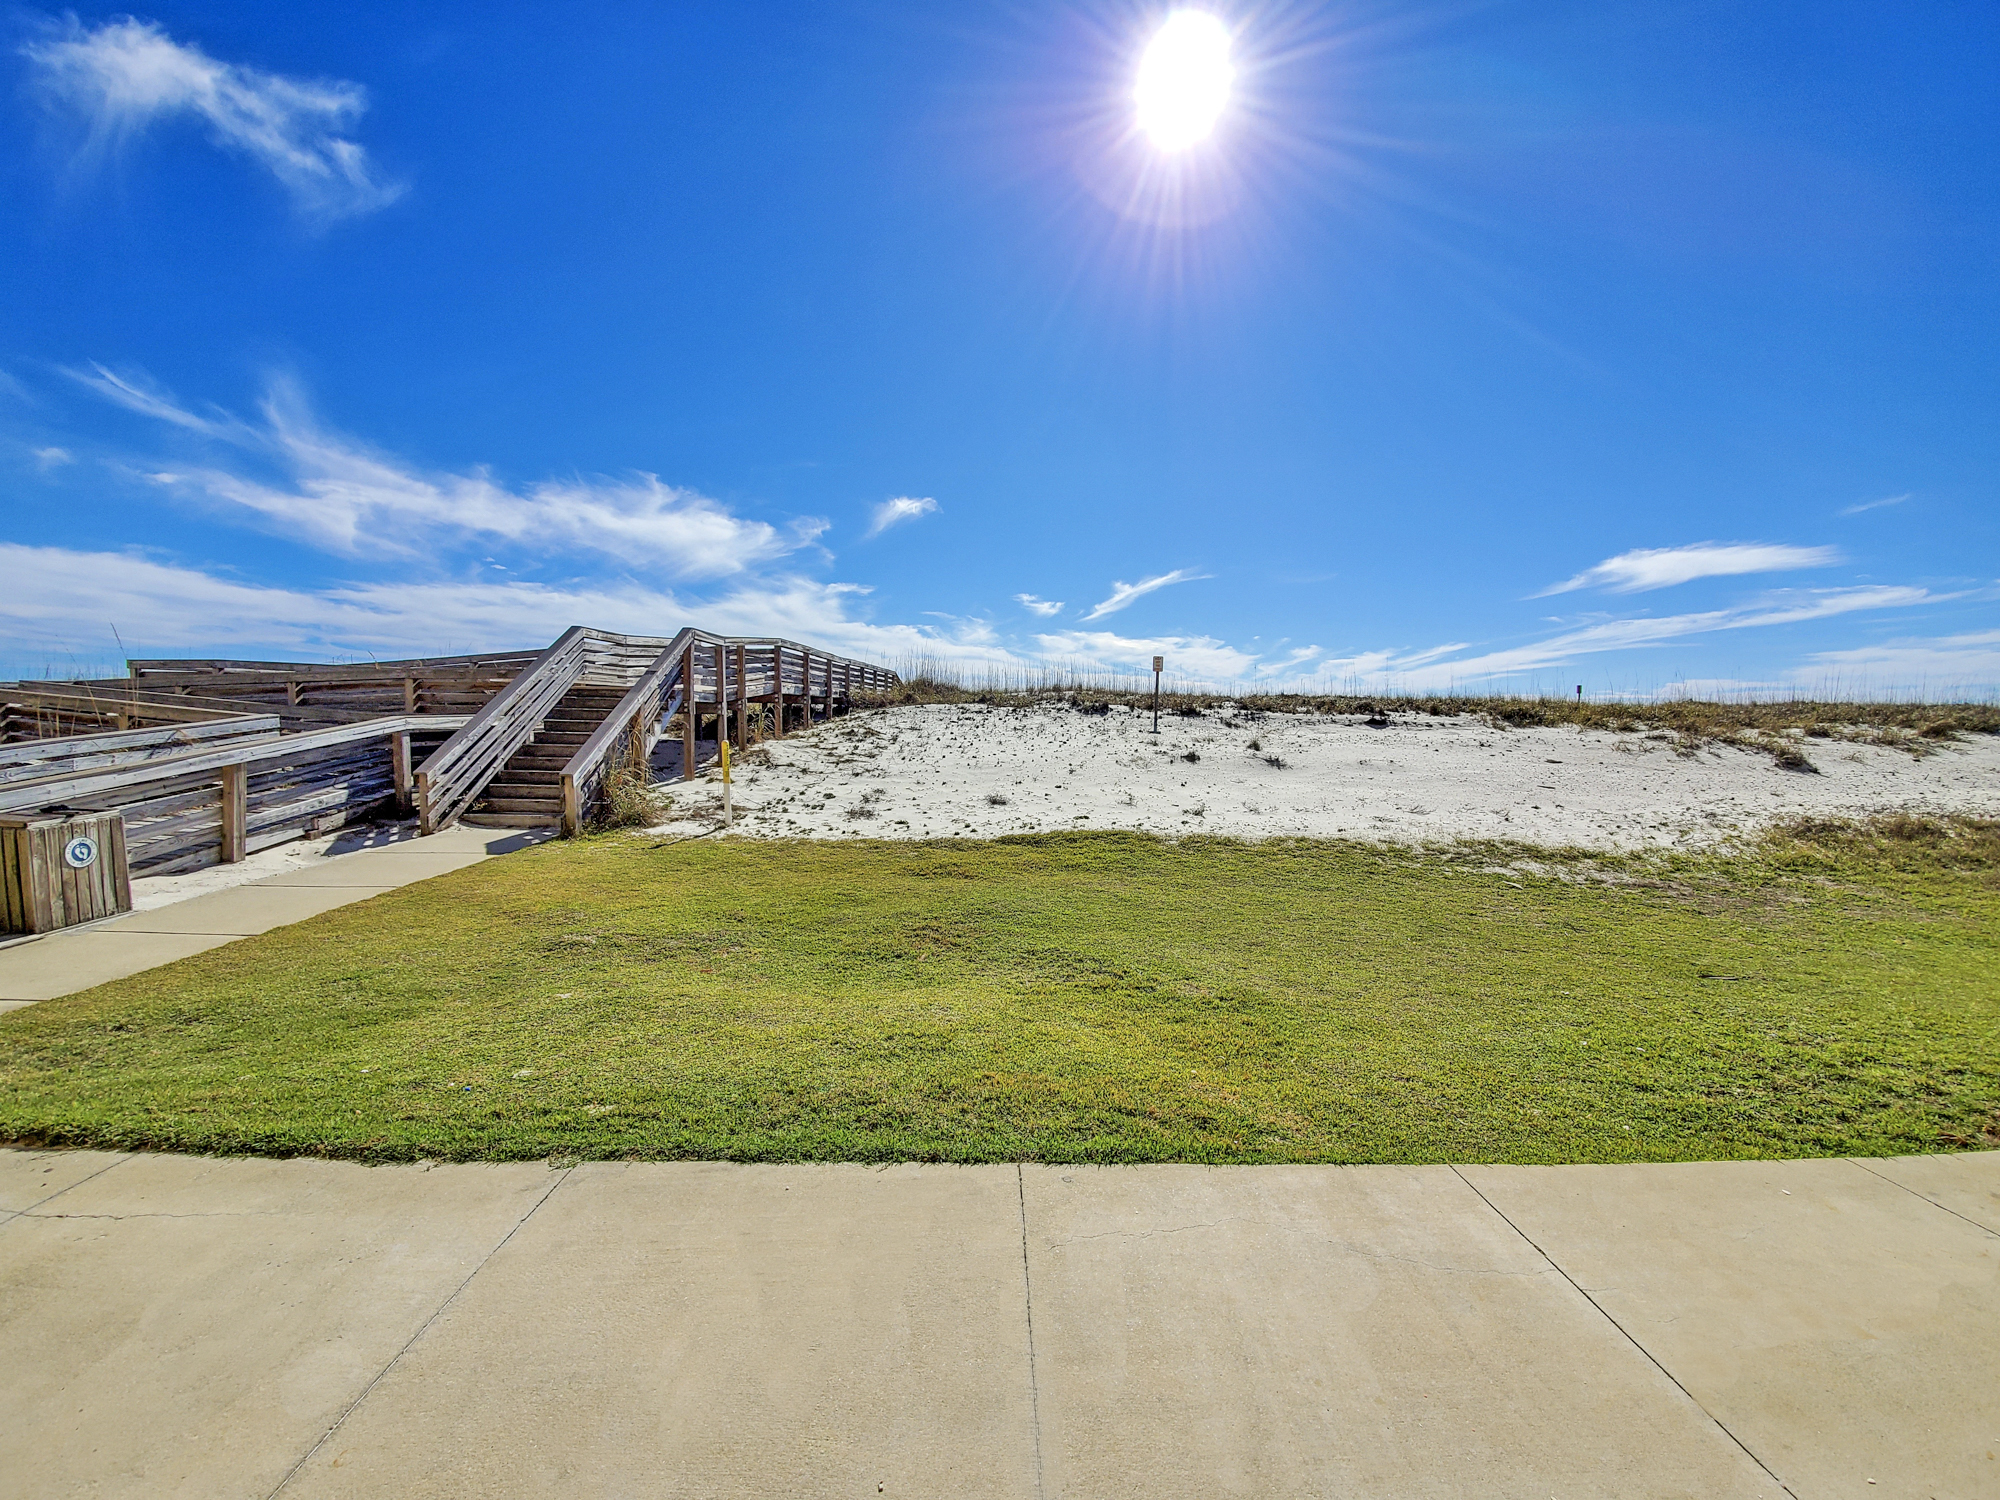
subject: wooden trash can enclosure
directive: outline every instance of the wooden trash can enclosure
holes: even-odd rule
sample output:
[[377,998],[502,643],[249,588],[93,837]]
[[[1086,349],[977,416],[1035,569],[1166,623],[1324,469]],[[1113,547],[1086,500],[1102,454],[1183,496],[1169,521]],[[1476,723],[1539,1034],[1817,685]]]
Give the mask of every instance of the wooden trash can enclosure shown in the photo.
[[122,814],[111,812],[70,816],[0,817],[0,930],[33,933],[47,932],[131,910],[132,902]]

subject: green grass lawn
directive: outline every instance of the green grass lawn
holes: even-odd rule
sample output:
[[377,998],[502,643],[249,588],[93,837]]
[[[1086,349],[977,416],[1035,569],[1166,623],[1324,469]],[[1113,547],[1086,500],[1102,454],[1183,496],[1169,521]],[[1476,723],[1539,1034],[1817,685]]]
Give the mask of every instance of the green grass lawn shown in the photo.
[[1116,833],[957,843],[653,843],[621,834],[547,846],[394,892],[143,975],[0,1017],[0,1136],[17,1141],[392,1159],[697,1157],[748,1160],[1562,1162],[1930,1151],[2000,1141],[2000,895],[1992,870],[1843,846],[1651,867],[1668,878],[1627,884],[1507,875],[1482,858],[1422,856],[1343,843],[1167,843]]

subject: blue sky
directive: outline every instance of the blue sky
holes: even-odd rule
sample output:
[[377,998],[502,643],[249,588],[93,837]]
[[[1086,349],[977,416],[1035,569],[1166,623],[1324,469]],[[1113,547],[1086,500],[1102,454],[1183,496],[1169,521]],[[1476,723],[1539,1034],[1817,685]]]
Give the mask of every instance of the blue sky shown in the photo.
[[2000,683],[2000,88],[2000,12],[1989,3],[1219,4],[1237,77],[1214,136],[1170,157],[1133,128],[1134,70],[1168,8],[1133,4],[186,6],[7,14],[0,68],[0,672],[116,672],[126,653],[359,659],[544,643],[570,622],[665,635],[682,624],[790,635],[877,659],[1128,671],[1158,650],[1188,678],[1302,686],[1653,693],[1678,687],[1990,695]]

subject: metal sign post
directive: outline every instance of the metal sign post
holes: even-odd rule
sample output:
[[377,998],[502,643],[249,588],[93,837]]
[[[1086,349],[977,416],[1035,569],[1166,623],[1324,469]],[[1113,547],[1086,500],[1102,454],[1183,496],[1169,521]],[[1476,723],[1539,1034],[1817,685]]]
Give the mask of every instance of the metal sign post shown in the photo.
[[1155,684],[1153,698],[1153,733],[1159,733],[1159,715],[1160,681],[1164,660],[1163,656],[1155,655],[1152,659],[1152,666],[1155,678]]

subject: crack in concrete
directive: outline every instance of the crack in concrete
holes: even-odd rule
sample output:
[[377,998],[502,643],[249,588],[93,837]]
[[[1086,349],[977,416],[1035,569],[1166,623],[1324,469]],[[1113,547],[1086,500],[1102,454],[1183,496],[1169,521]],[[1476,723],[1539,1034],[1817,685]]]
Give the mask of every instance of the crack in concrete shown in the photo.
[[222,1211],[189,1213],[141,1212],[119,1214],[109,1213],[38,1213],[30,1210],[21,1212],[20,1217],[49,1221],[64,1220],[96,1220],[119,1221],[142,1219],[181,1219],[279,1217],[287,1216],[277,1211]]
[[132,1159],[130,1155],[120,1155],[93,1173],[51,1193],[31,1204],[25,1209],[13,1212],[0,1220],[0,1227],[17,1219],[31,1216],[34,1210],[95,1179],[111,1169]]
[[1225,1218],[1217,1220],[1179,1226],[1146,1230],[1110,1230],[1088,1235],[1074,1236],[1064,1240],[1048,1242],[1044,1248],[1052,1251],[1067,1246],[1109,1237],[1126,1237],[1134,1239],[1146,1239],[1162,1235],[1177,1234],[1193,1230],[1217,1227],[1226,1223],[1247,1221],[1235,1218]]
[[1556,1270],[1552,1265],[1536,1270],[1506,1270],[1494,1268],[1442,1265],[1413,1257],[1366,1249],[1348,1242],[1328,1241],[1331,1245],[1357,1257],[1408,1264],[1431,1270],[1455,1274],[1535,1278],[1544,1277]]

